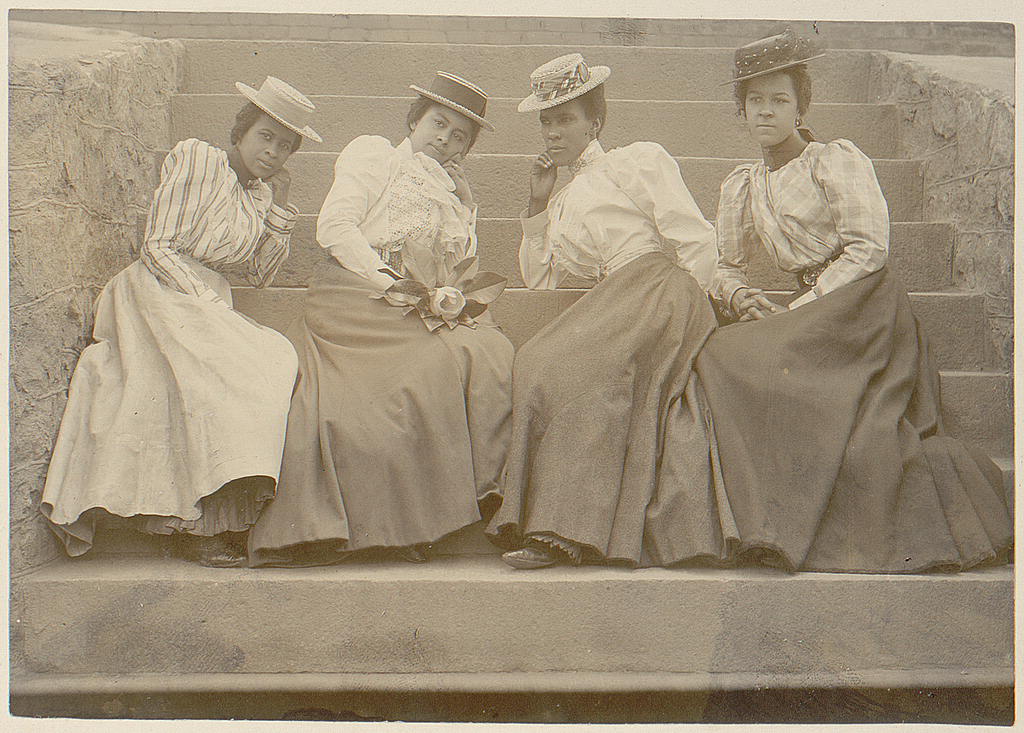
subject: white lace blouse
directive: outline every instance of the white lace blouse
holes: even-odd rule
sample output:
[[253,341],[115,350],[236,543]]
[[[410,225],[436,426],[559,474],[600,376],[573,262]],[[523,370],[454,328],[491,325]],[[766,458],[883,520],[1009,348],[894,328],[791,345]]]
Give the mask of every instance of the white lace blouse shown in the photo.
[[476,254],[476,208],[467,208],[454,193],[455,185],[439,163],[423,153],[413,153],[408,138],[396,147],[381,136],[360,136],[347,145],[336,160],[333,185],[324,202],[317,220],[317,241],[344,267],[383,289],[395,281],[392,277],[381,272],[396,261],[391,254],[399,252],[408,240],[430,246],[438,258],[452,252],[456,260]]
[[676,161],[658,143],[640,142],[606,152],[597,140],[590,143],[573,166],[574,178],[552,196],[545,211],[531,217],[522,214],[523,237],[520,249],[520,267],[527,286],[534,289],[554,289],[566,273],[597,280],[648,252],[666,251],[675,257],[680,267],[690,272],[705,291],[710,286],[716,263],[715,230],[704,218],[683,181]]
[[869,158],[848,140],[840,139],[828,143],[810,142],[801,154],[774,172],[768,172],[763,161],[739,166],[722,183],[717,225],[719,258],[713,294],[727,304],[737,289],[748,286],[746,271],[750,247],[763,245],[778,268],[792,274],[840,255],[818,276],[816,286],[789,305],[792,309],[878,270],[888,261],[889,227],[888,208]]

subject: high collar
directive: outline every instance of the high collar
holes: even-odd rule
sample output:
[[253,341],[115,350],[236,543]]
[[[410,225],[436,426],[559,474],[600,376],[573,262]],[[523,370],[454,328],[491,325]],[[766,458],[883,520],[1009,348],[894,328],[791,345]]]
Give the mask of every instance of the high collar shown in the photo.
[[569,167],[572,176],[576,176],[582,169],[604,156],[605,152],[598,139],[594,138],[584,149],[580,155]]

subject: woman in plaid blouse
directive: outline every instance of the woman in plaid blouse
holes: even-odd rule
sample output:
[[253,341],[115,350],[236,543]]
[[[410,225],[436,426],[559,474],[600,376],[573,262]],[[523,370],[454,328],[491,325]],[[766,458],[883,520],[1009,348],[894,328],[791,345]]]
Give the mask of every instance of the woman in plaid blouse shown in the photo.
[[[1012,534],[1000,473],[988,458],[942,433],[937,376],[923,331],[912,313],[907,293],[888,268],[889,213],[870,161],[851,141],[838,140],[825,144],[813,140],[801,125],[810,101],[811,82],[806,62],[819,56],[808,42],[787,31],[736,51],[735,100],[764,159],[738,167],[722,184],[717,226],[719,261],[713,292],[737,323],[716,330],[695,362],[712,416],[721,468],[719,523],[723,536],[741,555],[794,570],[900,572],[963,568],[1004,559]],[[796,276],[797,296],[786,306],[746,281],[747,252],[763,245],[777,267]]]

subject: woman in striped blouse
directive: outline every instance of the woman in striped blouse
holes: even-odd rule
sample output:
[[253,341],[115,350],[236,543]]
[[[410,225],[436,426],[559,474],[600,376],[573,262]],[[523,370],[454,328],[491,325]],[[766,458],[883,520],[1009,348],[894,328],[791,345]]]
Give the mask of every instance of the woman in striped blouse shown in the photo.
[[[714,292],[740,322],[715,331],[695,362],[713,420],[722,478],[717,505],[720,536],[757,559],[792,569],[828,571],[915,572],[937,568],[957,570],[1001,559],[1012,537],[999,471],[988,458],[943,434],[938,399],[938,379],[924,335],[911,310],[906,292],[887,267],[890,217],[870,160],[850,141],[814,142],[801,125],[811,98],[807,62],[821,55],[808,42],[789,31],[737,49],[734,84],[737,103],[764,160],[739,166],[722,184],[717,225],[719,260]],[[746,275],[749,248],[763,246],[778,268],[797,277],[797,297],[786,305],[750,285]]]
[[304,137],[320,140],[306,122],[314,106],[294,88],[270,76],[258,91],[242,84],[236,85],[248,101],[238,114],[227,151],[193,138],[177,144],[165,159],[138,260],[113,277],[97,300],[93,345],[85,349],[76,368],[43,493],[41,510],[71,556],[82,555],[92,546],[98,517],[107,514],[130,518],[135,527],[147,533],[193,536],[178,548],[206,565],[233,566],[245,563],[244,547],[234,535],[253,525],[263,504],[274,494],[296,366],[295,353],[285,337],[233,311],[229,282],[212,267],[244,263],[248,280],[258,288],[269,284],[286,256],[297,210],[288,203],[289,176],[285,163]]

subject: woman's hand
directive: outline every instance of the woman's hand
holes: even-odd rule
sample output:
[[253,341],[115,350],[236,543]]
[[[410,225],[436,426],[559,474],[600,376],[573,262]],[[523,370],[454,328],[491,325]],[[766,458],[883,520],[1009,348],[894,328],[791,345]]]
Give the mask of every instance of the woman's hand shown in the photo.
[[733,294],[730,304],[731,309],[738,315],[740,321],[762,320],[772,314],[788,310],[784,306],[774,303],[766,297],[763,290],[756,288],[740,288]]
[[449,175],[456,186],[455,193],[466,207],[472,208],[474,204],[474,199],[467,179],[461,164],[463,157],[460,155],[456,155],[443,164],[442,166]]
[[273,175],[264,180],[271,187],[273,198],[273,203],[279,207],[283,207],[287,206],[289,189],[291,180],[290,174],[286,168],[283,167]]
[[557,177],[557,169],[547,152],[543,152],[534,160],[531,170],[531,189],[528,215],[532,216],[546,209]]

